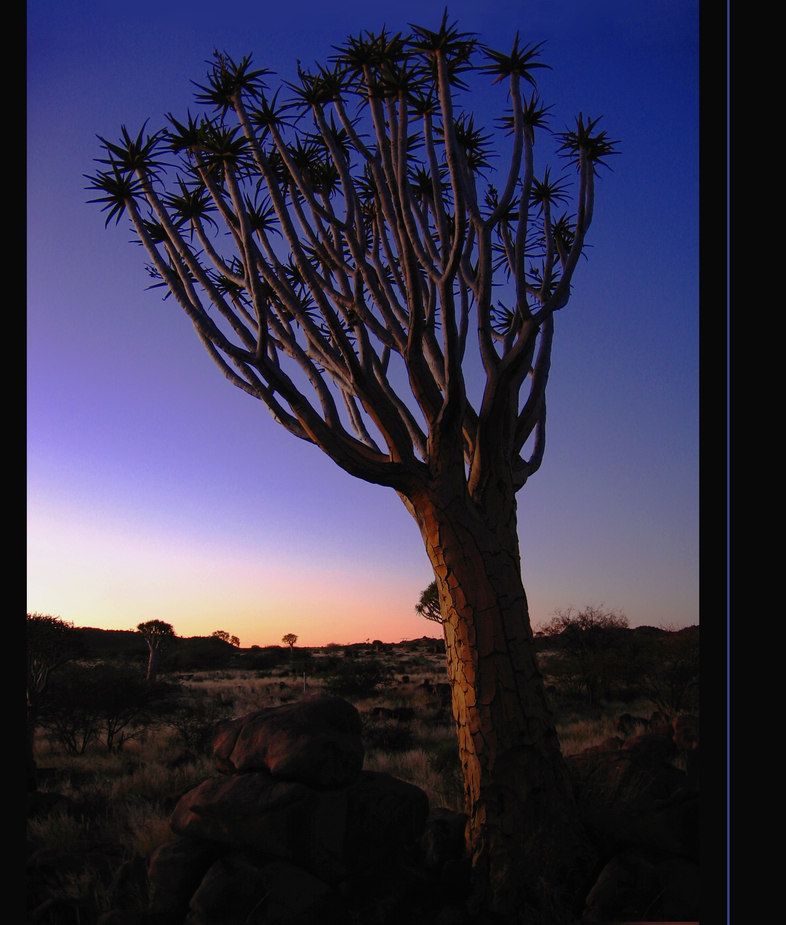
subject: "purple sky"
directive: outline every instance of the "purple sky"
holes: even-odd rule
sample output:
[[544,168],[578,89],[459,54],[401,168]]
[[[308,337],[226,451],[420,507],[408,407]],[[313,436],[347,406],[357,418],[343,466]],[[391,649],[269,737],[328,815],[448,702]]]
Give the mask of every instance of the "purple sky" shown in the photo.
[[[297,61],[323,60],[350,34],[411,23],[437,29],[445,3],[401,0],[390,7],[340,0],[328,4],[159,0],[134,3],[31,0],[28,9],[28,610],[49,613],[79,625],[132,630],[142,619],[164,619],[185,637],[226,629],[245,646],[275,644],[292,631],[304,646],[434,635],[437,627],[414,614],[414,604],[433,576],[416,527],[394,492],[351,479],[316,449],[287,434],[258,403],[227,383],[207,358],[182,310],[148,286],[144,256],[124,221],[108,228],[84,187],[100,153],[97,134],[114,139],[124,123],[134,135],[147,117],[155,130],[169,111],[183,117],[215,47],[291,78]],[[558,132],[578,113],[597,116],[622,151],[600,177],[588,256],[577,271],[571,303],[557,319],[549,398],[549,426],[544,466],[518,495],[523,572],[535,626],[559,609],[601,606],[625,613],[632,624],[683,626],[699,623],[698,321],[699,317],[698,4],[695,0],[478,2],[450,3],[449,17],[491,46],[507,52],[518,29],[524,42],[546,41],[538,84]],[[507,104],[501,91],[496,112],[486,95],[476,117],[489,127]],[[542,135],[535,154],[545,159],[549,139]]]

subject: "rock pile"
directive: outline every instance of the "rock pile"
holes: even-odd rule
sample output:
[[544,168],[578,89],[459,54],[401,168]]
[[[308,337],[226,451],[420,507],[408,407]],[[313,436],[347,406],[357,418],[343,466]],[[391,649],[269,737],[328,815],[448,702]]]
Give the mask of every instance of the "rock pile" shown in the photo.
[[671,723],[659,712],[646,720],[623,715],[617,725],[619,733],[645,726],[648,732],[609,739],[599,745],[566,758],[582,818],[605,863],[587,899],[581,922],[590,923],[629,920],[697,921],[699,908],[699,863],[698,718],[688,714],[678,715]]
[[[148,913],[114,911],[101,919],[102,925],[343,925],[354,922],[364,925],[469,925],[475,921],[466,909],[472,870],[464,849],[465,815],[430,806],[421,789],[385,774],[363,771],[362,721],[356,709],[343,699],[319,696],[256,712],[221,724],[212,744],[217,774],[180,797],[169,821],[175,838],[154,851],[145,873]],[[680,715],[671,724],[655,713],[648,722],[618,723],[617,736],[566,759],[580,813],[602,861],[579,918],[586,924],[623,920],[698,920],[698,720]]]
[[[427,795],[419,788],[385,774],[362,771],[363,753],[360,716],[353,706],[342,699],[319,697],[258,711],[220,725],[213,746],[218,776],[206,780],[180,798],[169,821],[176,838],[155,850],[148,868],[150,918],[162,925],[289,925],[350,921],[349,909],[363,894],[363,881],[373,881],[377,905],[384,892],[384,881],[406,876],[400,863],[425,832],[429,809]],[[406,893],[406,885],[399,880],[393,893]]]

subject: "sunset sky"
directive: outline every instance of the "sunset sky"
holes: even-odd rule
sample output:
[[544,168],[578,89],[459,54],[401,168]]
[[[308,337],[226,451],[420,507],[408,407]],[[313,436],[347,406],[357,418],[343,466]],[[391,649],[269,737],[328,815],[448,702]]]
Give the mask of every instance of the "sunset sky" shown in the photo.
[[[214,48],[293,79],[297,62],[324,61],[345,38],[366,29],[406,30],[408,22],[438,29],[445,2],[400,0],[388,6],[343,0],[323,4],[162,0],[123,5],[107,0],[28,0],[27,520],[27,607],[84,626],[129,630],[145,619],[165,619],[181,636],[208,635],[219,628],[239,637],[242,646],[278,644],[285,633],[297,633],[300,645],[401,640],[439,632],[413,609],[433,575],[416,526],[393,491],[353,480],[316,449],[285,433],[261,405],[226,382],[206,356],[182,310],[148,286],[144,256],[124,220],[108,228],[85,186],[101,153],[97,137],[162,127],[166,112],[185,117]],[[495,49],[508,51],[518,30],[524,43],[545,41],[539,88],[555,131],[562,131],[580,111],[601,121],[621,149],[597,183],[595,217],[569,306],[558,315],[549,391],[549,424],[544,465],[518,495],[523,575],[536,628],[559,610],[594,605],[624,613],[632,625],[686,626],[699,623],[699,174],[698,3],[694,0],[483,0],[453,0],[448,17]],[[504,89],[484,96],[475,118],[490,128],[506,107]],[[550,139],[539,136],[535,155],[545,160]]]

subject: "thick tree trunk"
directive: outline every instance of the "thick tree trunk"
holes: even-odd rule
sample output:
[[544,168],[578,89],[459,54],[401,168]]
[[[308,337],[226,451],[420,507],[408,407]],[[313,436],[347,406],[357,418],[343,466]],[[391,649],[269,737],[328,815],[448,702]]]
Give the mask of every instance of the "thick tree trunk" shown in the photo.
[[443,612],[448,668],[465,788],[468,845],[473,861],[474,905],[500,915],[505,922],[547,923],[551,925],[576,920],[595,859],[581,826],[537,663],[523,584],[513,503],[497,513],[479,509],[458,494],[447,503],[433,496],[404,500],[418,522],[435,574]]

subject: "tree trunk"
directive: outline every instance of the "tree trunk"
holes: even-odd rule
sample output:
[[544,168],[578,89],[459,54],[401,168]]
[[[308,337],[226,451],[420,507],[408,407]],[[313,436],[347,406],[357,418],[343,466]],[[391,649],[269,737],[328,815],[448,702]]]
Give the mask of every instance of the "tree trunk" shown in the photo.
[[473,907],[500,914],[506,922],[555,924],[577,920],[595,858],[583,831],[537,664],[523,583],[515,522],[515,503],[506,505],[507,516],[474,506],[463,491],[447,503],[432,494],[403,500],[418,522],[435,574],[441,602],[454,719],[457,727],[468,818],[467,839],[473,866]]
[[157,678],[159,662],[159,647],[154,640],[148,640],[149,656],[147,669],[146,680],[152,682],[156,680]]

